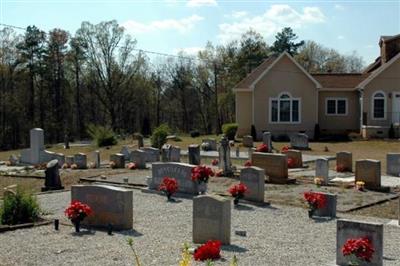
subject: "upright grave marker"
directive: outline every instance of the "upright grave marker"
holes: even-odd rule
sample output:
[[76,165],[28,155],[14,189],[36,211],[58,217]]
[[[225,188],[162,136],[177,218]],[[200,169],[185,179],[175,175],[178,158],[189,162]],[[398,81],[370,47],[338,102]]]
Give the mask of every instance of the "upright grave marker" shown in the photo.
[[281,184],[294,183],[296,179],[288,179],[288,173],[287,156],[284,154],[277,154],[267,153],[253,152],[252,157],[252,165],[264,169],[270,183],[274,183]]
[[368,159],[364,160],[357,160],[356,162],[355,181],[361,181],[365,182],[365,188],[370,189],[380,189],[381,187],[381,165],[380,161],[377,160],[373,160]]
[[87,158],[86,154],[82,153],[79,153],[74,155],[74,162],[77,166],[78,169],[86,169],[87,167]]
[[303,167],[302,156],[302,152],[297,150],[290,149],[284,152],[283,153],[287,155],[288,159],[290,158],[292,161],[291,169],[292,168],[301,168]]
[[138,168],[141,169],[145,169],[146,167],[146,152],[142,150],[132,150],[130,154],[130,161],[135,163]]
[[247,136],[243,136],[243,138],[242,143],[244,147],[248,147],[252,148],[254,146],[253,141],[253,137],[250,135],[245,135]]
[[336,153],[336,164],[337,170],[339,170],[347,172],[352,172],[352,153],[350,152],[343,151],[341,152]]
[[318,158],[316,161],[316,171],[315,176],[323,179],[323,185],[327,185],[329,182],[329,163],[328,159],[324,158]]
[[244,199],[257,202],[264,202],[265,188],[265,171],[261,168],[253,166],[249,167],[247,167],[243,168],[240,172],[240,182],[241,182],[247,186],[249,190],[248,193],[245,193]]
[[386,157],[387,161],[387,169],[386,171],[388,175],[396,176],[399,177],[400,175],[400,153],[388,153]]
[[290,144],[292,149],[307,150],[311,149],[309,147],[308,137],[306,134],[302,133],[298,133],[293,135],[290,137]]
[[42,191],[55,190],[57,190],[64,189],[63,185],[62,187],[59,171],[60,166],[58,162],[56,159],[47,163],[45,173],[45,185],[46,186],[42,187]]
[[150,147],[144,147],[140,149],[143,150],[145,152],[146,156],[146,162],[156,162],[160,161],[160,150],[156,148]]
[[194,198],[193,201],[193,243],[204,243],[210,240],[219,240],[223,245],[230,245],[231,223],[231,200],[218,196],[201,195]]
[[233,174],[230,155],[230,148],[228,139],[224,136],[223,136],[220,142],[219,153],[219,168],[222,169],[224,177],[225,176],[229,176]]
[[196,144],[190,144],[188,148],[188,154],[189,164],[196,165],[200,165],[201,161],[200,150],[200,146]]
[[271,138],[272,136],[270,132],[263,132],[263,137],[262,135],[263,143],[264,144],[267,146],[268,150],[267,152],[272,152],[272,142]]
[[110,162],[114,162],[115,166],[114,168],[125,168],[125,159],[124,154],[120,153],[115,153],[117,154],[111,154],[110,157]]

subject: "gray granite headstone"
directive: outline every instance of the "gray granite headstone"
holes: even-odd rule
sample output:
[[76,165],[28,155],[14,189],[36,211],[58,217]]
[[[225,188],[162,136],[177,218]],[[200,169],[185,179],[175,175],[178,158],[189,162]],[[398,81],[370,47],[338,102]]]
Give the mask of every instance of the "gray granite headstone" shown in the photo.
[[315,176],[323,179],[323,184],[326,185],[329,183],[329,163],[328,159],[324,158],[318,158],[316,161],[316,169]]
[[60,166],[59,165],[58,161],[56,159],[47,163],[45,173],[45,185],[46,186],[42,187],[42,191],[55,190],[59,190],[64,188],[61,183],[61,181],[59,171]]
[[181,151],[180,147],[176,146],[171,146],[170,151],[170,161],[173,162],[180,162],[180,159]]
[[95,152],[94,150],[94,160],[95,168],[100,168],[101,161],[100,156],[100,151],[96,150]]
[[266,152],[271,152],[273,147],[272,146],[271,136],[272,136],[270,132],[263,132],[262,138],[263,140],[263,144],[267,145],[268,151]]
[[[217,141],[214,139],[204,139],[202,140],[202,144],[201,146],[203,150],[208,151],[216,151],[217,149]],[[204,144],[206,145],[203,145]]]
[[355,181],[361,181],[365,182],[365,188],[368,189],[377,189],[381,188],[381,162],[377,160],[373,160],[367,159],[365,160],[357,160],[356,162]]
[[371,262],[359,264],[362,266],[368,266],[372,265],[375,266],[379,266],[383,265],[383,224],[379,223],[373,223],[357,221],[353,221],[344,219],[338,219],[337,222],[337,232],[336,255],[336,264],[341,266],[349,265],[350,258],[343,256],[342,248],[348,239],[360,238],[361,237],[368,237],[372,243],[374,250],[373,256]]
[[160,161],[160,150],[156,148],[150,147],[144,147],[140,149],[143,150],[145,152],[146,156],[146,162],[156,162]]
[[34,128],[30,130],[30,148],[26,149],[21,152],[21,162],[25,163],[34,164],[42,163],[43,161],[41,157],[41,152],[44,151],[44,133],[43,129],[39,128]]
[[210,240],[218,240],[225,245],[229,245],[231,237],[231,200],[218,196],[201,195],[194,198],[193,201],[193,243],[204,243]]
[[118,153],[115,154],[111,154],[110,157],[110,163],[111,161],[115,163],[115,168],[125,168],[125,159],[124,154]]
[[302,152],[298,150],[297,150],[290,149],[284,152],[283,153],[287,155],[288,159],[291,158],[293,161],[293,167],[291,168],[301,168],[303,167],[302,156]]
[[341,152],[336,153],[336,166],[344,169],[344,171],[348,172],[352,172],[352,153],[350,152],[343,151]]
[[67,163],[69,167],[70,166],[73,164],[74,164],[74,156],[66,156],[65,161],[66,165]]
[[248,187],[248,192],[244,194],[244,199],[257,202],[264,202],[265,188],[265,171],[261,168],[253,166],[249,167],[247,167],[243,168],[240,172],[240,181]]
[[133,223],[133,194],[132,190],[117,187],[102,185],[73,185],[71,188],[71,200],[77,200],[90,206],[93,211],[93,215],[86,217],[81,224],[106,228],[110,223],[114,230],[128,230],[132,229]]
[[126,161],[130,160],[130,152],[131,152],[129,148],[127,146],[123,146],[120,152],[122,154],[123,154]]
[[245,135],[247,136],[243,136],[243,138],[242,143],[244,147],[253,147],[254,143],[253,141],[253,137],[250,135]]
[[253,152],[252,157],[252,165],[264,169],[266,174],[268,178],[271,183],[285,184],[289,181],[288,177],[288,173],[287,156],[284,154],[277,154],[267,153]]
[[161,161],[164,162],[170,162],[171,160],[171,151],[172,145],[168,144],[164,144],[161,149]]
[[387,174],[390,175],[399,177],[400,175],[400,153],[388,153],[386,157],[387,161]]
[[224,176],[228,176],[232,175],[233,171],[232,170],[231,160],[230,156],[231,156],[229,143],[228,139],[224,136],[223,136],[220,142],[220,145],[218,150],[219,154],[219,168],[222,169],[223,173]]
[[337,195],[335,194],[321,192],[317,192],[326,196],[326,205],[322,208],[315,210],[314,215],[314,216],[323,217],[328,217],[335,218],[336,216],[337,199]]
[[77,166],[78,169],[86,169],[87,167],[87,158],[86,154],[82,153],[79,153],[74,155],[74,162]]
[[188,154],[189,164],[196,165],[201,165],[200,146],[196,144],[192,144],[188,146]]
[[290,138],[290,142],[291,148],[295,149],[304,150],[308,150],[309,148],[308,136],[306,134],[302,133],[296,133],[298,134],[291,135]]
[[130,154],[130,161],[135,163],[138,168],[141,169],[145,169],[146,167],[146,152],[142,150],[132,150]]

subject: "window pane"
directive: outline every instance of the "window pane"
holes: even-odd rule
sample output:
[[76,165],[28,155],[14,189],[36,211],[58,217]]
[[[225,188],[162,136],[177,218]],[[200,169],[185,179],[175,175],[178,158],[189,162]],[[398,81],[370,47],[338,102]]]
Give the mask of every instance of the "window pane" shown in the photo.
[[384,99],[374,99],[374,117],[377,118],[384,118]]
[[284,95],[281,95],[280,99],[281,97],[281,99],[286,98],[290,98],[290,96],[286,94],[282,94]]
[[281,100],[280,103],[280,121],[283,122],[289,122],[290,120],[290,101],[286,100]]
[[344,100],[338,100],[337,103],[337,113],[340,114],[346,114],[346,101]]
[[278,105],[276,100],[273,100],[271,106],[271,119],[273,122],[277,122],[278,120]]
[[293,100],[292,103],[292,121],[294,122],[298,122],[299,120],[299,104],[298,100]]
[[334,100],[327,100],[327,113],[330,114],[336,114],[336,101]]

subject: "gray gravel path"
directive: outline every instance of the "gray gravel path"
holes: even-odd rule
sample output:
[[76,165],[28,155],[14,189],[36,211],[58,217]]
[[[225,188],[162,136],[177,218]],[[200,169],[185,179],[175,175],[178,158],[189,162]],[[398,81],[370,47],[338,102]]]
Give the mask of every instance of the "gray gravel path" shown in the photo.
[[[143,265],[178,265],[180,257],[180,248],[183,242],[191,243],[192,211],[192,200],[182,198],[180,203],[169,203],[160,195],[142,193],[138,190],[134,190],[134,230],[121,232],[111,236],[101,231],[96,231],[92,234],[75,235],[71,226],[62,225],[59,232],[54,231],[52,226],[45,226],[2,233],[0,235],[0,265],[134,265],[133,257],[125,241],[127,236],[132,236]],[[277,206],[261,208],[249,205],[245,205],[242,209],[232,209],[232,245],[224,247],[222,253],[223,259],[217,262],[216,265],[227,265],[235,253],[239,259],[239,265],[332,265],[335,260],[336,221],[316,222],[308,219],[306,210],[297,208]],[[400,237],[400,227],[392,226],[385,226],[384,245],[385,265],[400,265],[400,247],[397,242]],[[47,217],[63,217],[63,211],[70,199],[70,192],[38,195],[42,208],[52,213]],[[247,230],[247,237],[236,236],[234,230]],[[361,219],[387,223],[387,220],[373,219],[362,217]],[[205,265],[199,263],[193,265]],[[68,222],[64,217],[63,221]]]

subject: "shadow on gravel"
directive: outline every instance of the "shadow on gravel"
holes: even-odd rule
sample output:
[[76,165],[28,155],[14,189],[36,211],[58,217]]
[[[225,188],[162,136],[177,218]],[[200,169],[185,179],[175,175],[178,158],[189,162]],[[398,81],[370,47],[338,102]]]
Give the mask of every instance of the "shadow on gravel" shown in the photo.
[[392,258],[384,256],[383,255],[383,260],[388,261],[396,261],[397,259],[396,258]]
[[95,231],[89,230],[85,230],[83,231],[78,232],[80,233],[75,232],[71,232],[71,235],[75,236],[80,237],[87,235],[95,235],[96,233]]
[[121,231],[116,231],[113,233],[118,234],[119,234],[127,236],[138,237],[143,236],[143,234],[133,229],[129,230]]
[[250,211],[254,211],[254,208],[253,207],[239,204],[240,205],[236,205],[233,207],[237,210]]
[[224,245],[220,248],[225,251],[230,251],[239,253],[243,253],[248,251],[248,249],[235,245]]
[[311,218],[313,219],[315,223],[320,223],[329,222],[337,219],[338,218],[328,217],[315,217]]

